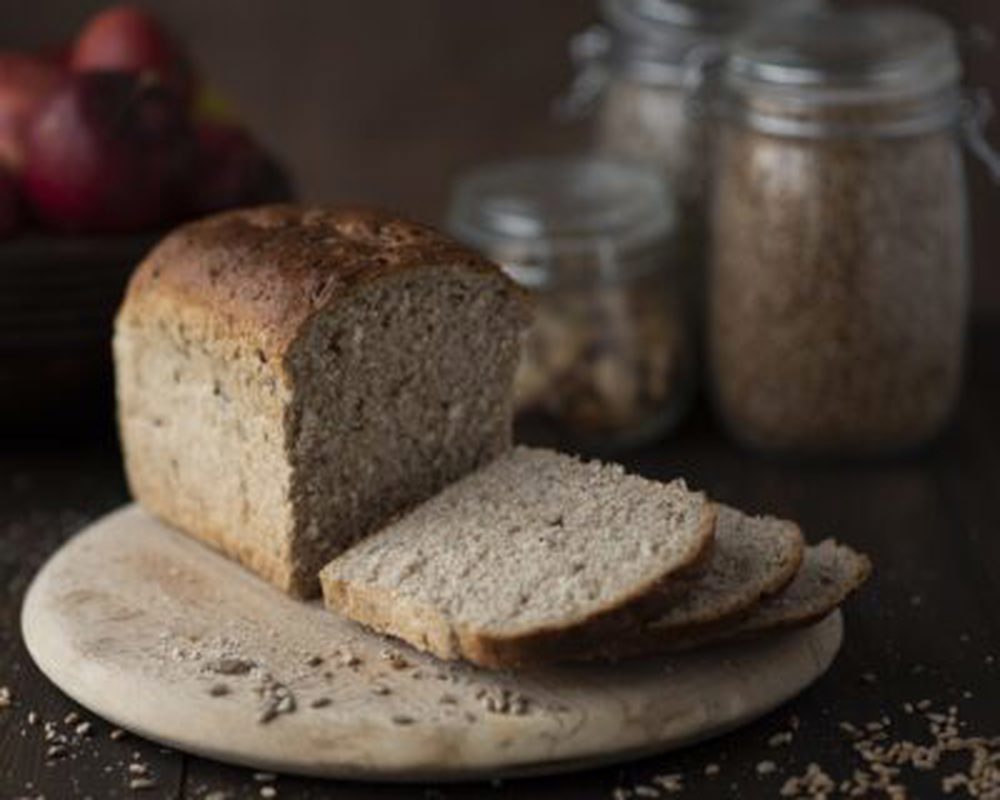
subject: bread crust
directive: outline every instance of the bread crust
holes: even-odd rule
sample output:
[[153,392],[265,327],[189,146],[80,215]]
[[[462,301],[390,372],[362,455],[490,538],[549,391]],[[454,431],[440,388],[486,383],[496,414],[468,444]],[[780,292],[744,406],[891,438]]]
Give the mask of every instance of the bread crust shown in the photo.
[[[116,320],[116,327],[151,317],[199,318],[204,330],[192,332],[192,339],[201,336],[243,342],[280,363],[305,324],[316,313],[349,294],[360,285],[388,274],[444,263],[494,275],[502,274],[492,262],[432,229],[376,210],[353,207],[320,209],[285,205],[270,205],[218,214],[181,226],[166,236],[147,256],[132,275]],[[527,292],[505,277],[511,289],[527,301]]]

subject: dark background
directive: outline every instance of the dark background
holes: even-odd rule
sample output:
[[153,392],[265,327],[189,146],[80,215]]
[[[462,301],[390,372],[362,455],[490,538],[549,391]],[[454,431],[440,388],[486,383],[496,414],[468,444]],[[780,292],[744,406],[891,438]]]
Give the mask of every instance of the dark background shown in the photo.
[[[785,779],[815,761],[840,779],[860,765],[837,721],[859,723],[891,715],[896,733],[917,737],[901,707],[927,697],[937,710],[956,703],[972,734],[995,735],[1000,727],[1000,504],[1000,277],[992,264],[1000,254],[1000,197],[976,162],[970,162],[977,269],[976,305],[981,319],[974,328],[967,390],[952,430],[928,452],[908,458],[862,464],[809,464],[764,460],[723,440],[703,409],[670,440],[629,456],[628,468],[653,478],[673,477],[679,472],[721,501],[798,520],[812,540],[831,534],[873,556],[876,577],[845,609],[849,634],[834,669],[793,703],[726,737],[672,754],[559,778],[441,787],[438,794],[424,794],[423,787],[330,783],[281,777],[279,796],[285,800],[387,800],[436,797],[455,800],[609,800],[615,787],[646,783],[656,774],[684,772],[688,798],[774,798]],[[158,0],[147,3],[182,35],[214,84],[237,103],[258,134],[292,165],[306,200],[376,202],[433,222],[440,219],[451,176],[482,159],[579,145],[583,132],[552,125],[548,106],[570,79],[565,51],[569,36],[595,19],[592,0]],[[126,765],[133,752],[151,766],[159,787],[142,795],[150,800],[202,799],[209,791],[225,789],[233,799],[260,796],[251,772],[170,751],[138,738],[110,741],[109,726],[77,706],[38,674],[23,648],[18,626],[21,597],[38,567],[79,527],[127,501],[118,452],[109,441],[68,445],[50,436],[30,436],[16,449],[0,436],[0,685],[10,686],[14,704],[0,715],[0,797],[133,798]],[[90,0],[0,0],[0,47],[44,44],[69,36],[102,2]],[[41,726],[25,722],[29,710],[60,725],[70,711],[94,722],[94,732],[70,759],[49,763]],[[922,4],[947,14],[967,36],[972,24],[1000,36],[1000,0],[934,0]],[[1000,99],[1000,50],[970,53],[970,85],[989,85]],[[941,797],[940,771],[907,775],[914,797]],[[775,750],[766,743],[775,732],[787,729],[793,716],[803,724],[794,747]],[[755,770],[762,758],[777,761],[778,773],[763,778]],[[0,388],[23,405],[24,381]],[[723,765],[718,779],[702,775],[709,762]]]
[[[378,203],[432,222],[440,221],[450,179],[460,170],[484,159],[570,147],[583,140],[582,132],[551,123],[549,105],[570,80],[565,47],[570,36],[594,20],[596,0],[506,0],[502,2],[447,0],[151,0],[144,3],[163,17],[188,44],[209,80],[237,105],[258,134],[292,165],[305,200]],[[6,0],[0,4],[0,46],[37,45],[68,37],[92,12],[106,4],[96,0]],[[992,264],[1000,254],[1000,197],[977,162],[970,162],[977,272],[976,305],[980,312],[1000,313],[1000,277]],[[967,40],[1000,35],[1000,3],[995,0],[926,0],[918,4],[947,15]],[[1000,98],[1000,49],[979,45],[969,48],[969,85],[989,85]]]

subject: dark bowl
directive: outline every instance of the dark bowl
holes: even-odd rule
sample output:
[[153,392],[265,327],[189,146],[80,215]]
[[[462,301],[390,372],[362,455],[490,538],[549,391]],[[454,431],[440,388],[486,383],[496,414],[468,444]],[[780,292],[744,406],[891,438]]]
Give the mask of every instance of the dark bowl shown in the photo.
[[113,319],[131,271],[155,243],[161,234],[116,237],[58,238],[34,233],[0,243],[0,431],[6,434],[45,432],[79,435],[108,431],[113,419],[113,389],[110,347]]

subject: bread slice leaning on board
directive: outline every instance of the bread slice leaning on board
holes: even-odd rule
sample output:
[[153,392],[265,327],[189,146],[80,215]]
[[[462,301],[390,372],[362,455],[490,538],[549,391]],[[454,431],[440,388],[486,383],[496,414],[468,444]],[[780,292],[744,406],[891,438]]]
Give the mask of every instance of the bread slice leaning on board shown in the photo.
[[626,474],[620,466],[581,461],[549,450],[518,447],[458,482],[332,561],[320,574],[327,605],[347,617],[445,659],[464,659],[484,666],[503,667],[560,659],[566,652],[599,652],[605,642],[618,638],[683,593],[711,557],[716,510],[702,493],[689,491],[681,480],[665,484]]

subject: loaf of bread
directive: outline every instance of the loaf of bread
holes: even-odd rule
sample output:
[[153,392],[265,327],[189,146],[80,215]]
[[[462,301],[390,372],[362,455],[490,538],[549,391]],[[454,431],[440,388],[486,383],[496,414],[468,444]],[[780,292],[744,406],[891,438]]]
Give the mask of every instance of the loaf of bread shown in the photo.
[[183,226],[166,237],[134,272],[115,324],[114,349],[120,430],[128,481],[135,498],[154,514],[236,559],[288,593],[307,597],[318,592],[318,572],[332,557],[397,514],[507,450],[511,443],[513,378],[528,310],[523,294],[493,264],[427,228],[374,212],[272,206],[223,214]]

